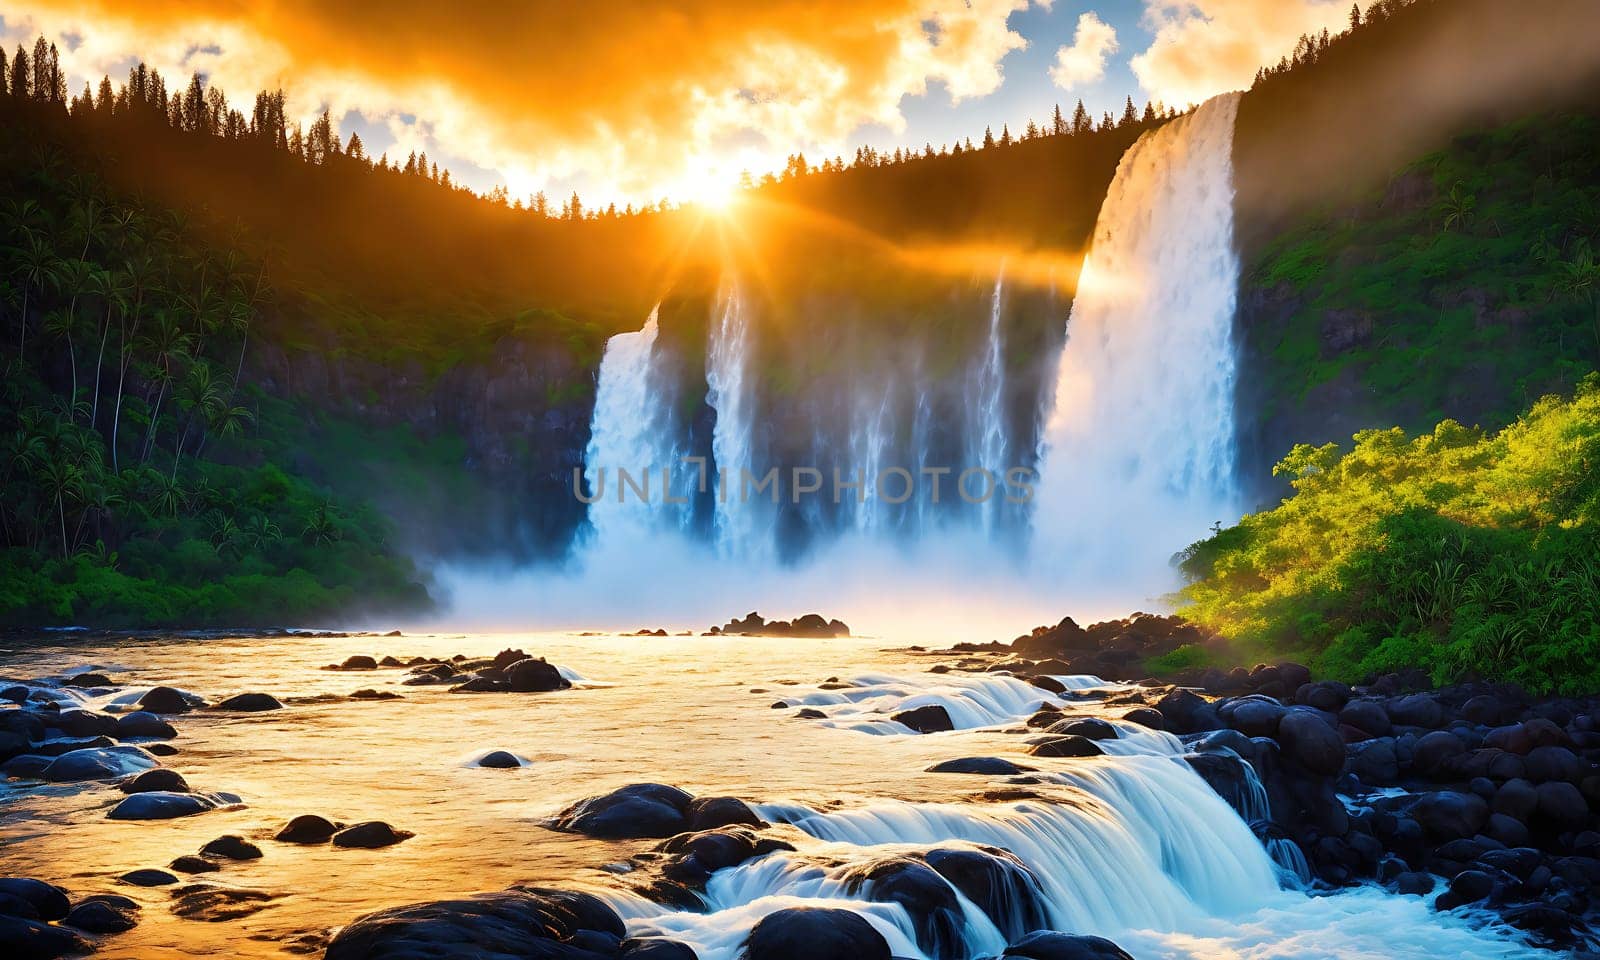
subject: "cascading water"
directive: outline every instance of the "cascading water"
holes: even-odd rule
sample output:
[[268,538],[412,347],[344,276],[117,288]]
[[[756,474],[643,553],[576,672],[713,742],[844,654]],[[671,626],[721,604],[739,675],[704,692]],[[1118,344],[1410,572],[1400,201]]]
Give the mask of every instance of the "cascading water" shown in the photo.
[[718,551],[727,556],[760,559],[770,554],[772,545],[770,503],[754,495],[746,496],[744,477],[747,473],[759,479],[754,448],[756,427],[754,385],[750,375],[751,331],[746,300],[736,282],[727,282],[721,294],[716,318],[711,328],[707,354],[707,403],[716,413],[712,444],[717,474],[713,534]]
[[660,407],[652,368],[658,329],[659,305],[639,331],[617,334],[609,339],[600,365],[590,440],[586,450],[584,476],[591,498],[589,516],[597,541],[612,544],[646,535],[665,521],[681,525],[682,505],[667,503],[668,488],[661,471],[677,462],[673,436],[661,428]]
[[1122,576],[1160,570],[1174,549],[1204,536],[1210,523],[1235,520],[1239,511],[1233,464],[1235,355],[1232,330],[1239,267],[1233,246],[1231,149],[1238,94],[1224,94],[1208,101],[1193,113],[1146,133],[1123,157],[1099,214],[1092,247],[1082,271],[1059,365],[1053,411],[1047,422],[1034,528],[1036,549],[1076,560],[1080,566]]
[[[972,401],[967,408],[970,420],[966,427],[968,446],[965,466],[981,468],[998,477],[1003,477],[1009,465],[1005,462],[1008,448],[1005,409],[1005,345],[1001,321],[1004,289],[1004,267],[1003,263],[996,279],[991,301],[988,334],[985,350],[978,365],[972,388]],[[997,499],[987,504],[978,505],[981,527],[987,532],[993,528],[1003,500]]]

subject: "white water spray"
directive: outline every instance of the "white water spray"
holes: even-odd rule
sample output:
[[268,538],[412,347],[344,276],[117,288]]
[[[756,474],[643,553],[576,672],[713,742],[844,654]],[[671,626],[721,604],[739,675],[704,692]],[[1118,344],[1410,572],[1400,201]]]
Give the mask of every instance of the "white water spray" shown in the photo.
[[1148,132],[1124,155],[1101,209],[1069,321],[1045,443],[1035,525],[1035,547],[1080,569],[1148,578],[1177,549],[1204,536],[1213,521],[1231,522],[1240,514],[1234,470],[1235,433],[1233,407],[1236,355],[1231,337],[1239,266],[1233,246],[1231,153],[1238,94],[1224,94],[1206,102],[1193,113]]
[[[1010,464],[1006,464],[1007,442],[1005,399],[1005,345],[1002,323],[1004,284],[1004,267],[1003,263],[996,278],[991,301],[988,335],[985,349],[978,366],[972,389],[972,402],[968,407],[970,421],[965,429],[968,445],[966,467],[982,468],[994,476],[1003,478]],[[980,506],[980,525],[986,533],[993,529],[1004,498]]]
[[769,557],[772,550],[771,514],[758,496],[745,497],[742,479],[745,473],[759,477],[755,461],[755,386],[750,369],[753,346],[748,306],[736,281],[725,282],[707,347],[707,403],[716,413],[712,444],[717,474],[713,535],[719,554],[761,560]]

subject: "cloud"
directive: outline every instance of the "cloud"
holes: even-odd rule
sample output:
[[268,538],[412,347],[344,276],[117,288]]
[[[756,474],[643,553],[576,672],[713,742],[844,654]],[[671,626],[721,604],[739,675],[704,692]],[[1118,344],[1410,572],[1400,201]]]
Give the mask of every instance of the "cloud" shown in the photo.
[[64,65],[77,77],[125,73],[130,55],[145,58],[171,77],[204,70],[244,108],[258,88],[284,86],[294,111],[309,118],[328,105],[336,117],[351,109],[392,130],[395,116],[416,116],[429,133],[430,151],[468,157],[528,185],[578,175],[622,195],[654,197],[705,164],[754,155],[778,165],[796,148],[838,150],[851,133],[867,123],[903,131],[902,98],[925,94],[935,83],[956,100],[992,94],[1004,80],[1000,61],[1027,43],[1006,21],[1031,0],[684,0],[671,4],[642,4],[626,0],[488,2],[474,5],[471,14],[435,0],[395,0],[371,7],[328,0],[279,0],[273,3],[219,3],[209,0],[12,0],[6,15],[7,28],[39,29],[62,41]]
[[1149,97],[1177,105],[1198,103],[1217,93],[1248,87],[1259,67],[1277,62],[1280,57],[1291,52],[1301,33],[1316,33],[1325,27],[1336,33],[1347,24],[1349,0],[1146,0],[1144,24],[1155,35],[1150,47],[1130,59],[1132,70]]
[[1049,71],[1052,81],[1065,91],[1096,82],[1104,76],[1107,59],[1120,48],[1115,29],[1102,21],[1094,11],[1082,13],[1078,21],[1072,45],[1058,48],[1054,64]]

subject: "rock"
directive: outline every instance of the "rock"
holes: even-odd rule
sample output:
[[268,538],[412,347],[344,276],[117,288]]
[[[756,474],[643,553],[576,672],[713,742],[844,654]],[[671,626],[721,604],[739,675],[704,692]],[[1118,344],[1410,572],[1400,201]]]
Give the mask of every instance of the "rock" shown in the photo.
[[1468,699],[1461,708],[1461,717],[1474,724],[1492,726],[1503,722],[1512,709],[1496,697],[1485,695],[1479,695]]
[[1340,722],[1354,727],[1374,737],[1388,736],[1392,730],[1392,723],[1387,713],[1379,703],[1369,700],[1353,700],[1346,704],[1339,714]]
[[0,954],[15,960],[46,960],[57,957],[90,953],[94,950],[92,945],[70,929],[55,926],[32,919],[0,915]]
[[1560,781],[1577,784],[1588,771],[1583,762],[1570,750],[1563,746],[1538,746],[1529,752],[1525,759],[1525,768],[1528,778],[1537,783]]
[[378,665],[373,657],[365,655],[353,655],[346,658],[337,668],[341,670],[369,670],[376,669]]
[[746,942],[743,956],[749,960],[891,960],[889,948],[883,937],[861,915],[843,909],[804,907],[780,909],[765,916],[753,927]]
[[121,782],[118,787],[122,792],[128,794],[163,791],[182,793],[190,792],[190,788],[182,776],[176,771],[169,768],[157,767],[138,774]]
[[1297,708],[1285,714],[1279,723],[1277,738],[1283,748],[1285,755],[1313,773],[1325,776],[1335,776],[1344,768],[1345,750],[1343,738],[1317,714]]
[[1492,801],[1492,808],[1495,812],[1506,815],[1519,821],[1526,822],[1534,813],[1538,806],[1538,795],[1533,784],[1525,779],[1518,778],[1506,781],[1497,791]]
[[187,712],[193,708],[193,704],[183,693],[171,687],[159,686],[150,689],[139,699],[138,704],[142,710],[158,714],[174,714]]
[[1124,721],[1137,724],[1153,730],[1162,731],[1166,729],[1164,715],[1158,710],[1148,707],[1140,707],[1130,710],[1121,717]]
[[172,913],[180,918],[205,922],[220,922],[244,918],[265,909],[278,895],[257,889],[223,887],[207,883],[192,883],[173,891]]
[[1447,770],[1447,763],[1467,753],[1467,748],[1456,735],[1448,731],[1435,731],[1422,736],[1417,742],[1413,750],[1412,765],[1417,772],[1427,776],[1443,773]]
[[1441,842],[1475,836],[1487,822],[1489,815],[1489,806],[1483,799],[1472,794],[1453,791],[1440,791],[1420,795],[1405,808],[1410,816],[1416,820],[1430,836]]
[[175,737],[177,732],[173,726],[152,712],[141,710],[125,714],[117,718],[115,725],[115,736],[121,739],[140,737],[163,739]]
[[144,745],[145,751],[155,756],[173,756],[179,753],[178,749],[170,744],[157,742]]
[[543,692],[566,689],[571,686],[570,682],[563,678],[557,668],[542,658],[535,659],[529,658],[514,663],[505,670],[505,677],[508,688],[513,692]]
[[115,733],[117,725],[117,718],[104,714],[78,709],[61,710],[61,711],[46,721],[48,725],[55,728],[72,737],[107,736]]
[[476,762],[479,767],[495,769],[505,769],[520,768],[522,764],[518,757],[511,753],[503,750],[495,750],[486,754]]
[[1031,960],[1134,960],[1131,956],[1110,940],[1093,936],[1079,936],[1049,931],[1038,931],[1028,934],[1007,948],[1002,960],[1022,959]]
[[729,868],[778,850],[793,850],[792,845],[782,841],[759,836],[751,830],[743,827],[723,827],[718,829],[676,835],[658,846],[657,851],[671,858],[663,868],[663,874],[670,880],[700,889],[716,870]]
[[239,694],[225,699],[215,705],[212,709],[220,711],[243,712],[261,712],[282,709],[283,705],[272,695],[264,693],[253,692]]
[[128,872],[119,877],[120,881],[134,886],[149,887],[171,885],[179,882],[179,878],[173,874],[162,870],[146,868]]
[[733,797],[700,797],[690,801],[683,810],[690,830],[703,831],[721,827],[739,825],[762,827],[768,826],[744,801]]
[[1495,879],[1490,873],[1477,870],[1466,870],[1457,874],[1450,880],[1449,891],[1453,903],[1457,905],[1472,903],[1487,898],[1494,889]]
[[991,847],[971,848],[934,848],[923,854],[922,859],[987,916],[1008,940],[1048,926],[1050,911],[1041,884],[1022,861],[1007,851]]
[[94,934],[113,934],[127,931],[138,924],[138,907],[120,907],[104,901],[90,901],[81,904],[71,910],[63,922],[68,926]]
[[1485,829],[1485,835],[1508,846],[1521,846],[1529,843],[1530,837],[1528,829],[1521,821],[1504,814],[1494,813],[1490,817]]
[[948,712],[944,706],[936,704],[930,704],[897,713],[892,716],[893,720],[902,724],[921,734],[936,732],[951,731],[954,727]]
[[411,831],[398,830],[383,821],[366,821],[346,828],[333,835],[332,844],[337,847],[371,849],[387,847],[401,842],[415,835]]
[[137,747],[124,746],[104,748],[78,749],[63,754],[51,761],[40,774],[41,778],[51,782],[71,782],[118,779],[132,773],[153,768],[158,764],[155,758]]
[[1200,696],[1188,690],[1178,689],[1164,695],[1155,707],[1165,719],[1167,729],[1178,734],[1193,733],[1216,728],[1219,724],[1214,708]]
[[1400,761],[1393,738],[1383,738],[1352,745],[1350,751],[1350,770],[1362,783],[1372,786],[1383,786],[1396,784],[1400,777]]
[[1588,806],[1579,790],[1569,782],[1546,782],[1536,787],[1538,816],[1547,825],[1557,830],[1577,829],[1583,826],[1588,816]]
[[225,803],[236,803],[237,799],[225,794],[210,795],[195,793],[181,793],[169,791],[150,791],[129,795],[110,811],[107,818],[117,820],[148,820],[171,819],[203,813],[217,808]]
[[401,695],[390,691],[380,691],[370,688],[362,688],[351,693],[349,699],[357,701],[384,701],[402,699]]
[[553,829],[584,834],[601,839],[665,838],[689,829],[685,813],[693,797],[684,791],[666,785],[645,783],[626,786],[607,794],[582,800],[563,811],[552,823]]
[[1096,742],[1080,736],[1062,735],[1051,737],[1031,746],[1028,751],[1030,755],[1044,757],[1070,757],[1077,758],[1102,756],[1105,752]]
[[1073,735],[1092,740],[1114,740],[1120,737],[1118,730],[1107,721],[1097,718],[1080,718],[1060,721],[1047,729],[1048,733]]
[[519,648],[508,648],[497,653],[490,664],[495,668],[502,671],[519,662],[530,658],[528,654]]
[[229,834],[220,836],[205,844],[199,852],[202,856],[219,857],[235,860],[250,860],[262,858],[263,854],[259,847],[238,835]]
[[826,714],[822,711],[811,708],[802,708],[795,715],[795,719],[826,719]]
[[841,876],[846,892],[859,898],[900,905],[911,920],[914,940],[926,950],[939,955],[941,945],[961,942],[965,920],[960,902],[950,884],[924,862],[913,855],[891,855],[874,861],[852,865]]
[[36,879],[20,877],[2,877],[0,881],[0,893],[31,905],[37,918],[47,921],[57,921],[67,917],[71,904],[66,891],[59,887]]
[[1399,874],[1395,881],[1396,892],[1405,895],[1424,896],[1431,893],[1435,886],[1434,876],[1425,872],[1408,871]]
[[697,960],[698,955],[689,945],[680,942],[661,938],[632,938],[622,941],[619,947],[619,960]]
[[952,773],[997,776],[1015,775],[1027,769],[1001,758],[991,757],[973,757],[944,761],[927,768],[925,772],[936,773]]
[[509,688],[504,682],[483,676],[470,678],[465,682],[451,689],[450,693],[499,693],[508,692]]
[[183,855],[173,860],[169,865],[171,869],[182,873],[193,874],[215,872],[220,870],[220,865],[212,861],[196,855]]
[[1327,712],[1338,712],[1350,700],[1351,692],[1348,686],[1334,681],[1322,681],[1315,683],[1305,683],[1296,689],[1294,698],[1297,703]]
[[607,954],[587,951],[568,943],[591,941],[586,932],[604,933],[619,942],[626,934],[623,923],[613,910],[594,895],[536,888],[514,888],[504,892],[390,908],[366,915],[345,927],[329,943],[324,960],[514,960],[520,958],[547,960],[598,960]]
[[1433,729],[1441,725],[1444,719],[1444,711],[1433,695],[1422,693],[1418,693],[1391,700],[1385,706],[1392,723],[1404,726],[1410,726]]
[[300,815],[291,819],[273,838],[280,842],[302,844],[317,844],[327,842],[343,826],[317,815]]

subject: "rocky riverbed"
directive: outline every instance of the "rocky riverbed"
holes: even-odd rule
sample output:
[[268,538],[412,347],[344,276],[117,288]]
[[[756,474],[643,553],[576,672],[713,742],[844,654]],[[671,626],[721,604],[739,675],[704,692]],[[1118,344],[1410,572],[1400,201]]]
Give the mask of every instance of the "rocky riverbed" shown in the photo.
[[[1594,702],[1534,701],[1498,687],[1426,691],[1404,676],[1353,689],[1313,681],[1292,663],[1208,678],[1196,688],[1087,676],[1069,661],[1103,650],[1081,646],[931,650],[843,639],[351,636],[55,639],[11,647],[0,670],[0,738],[11,879],[0,882],[0,944],[7,956],[225,956],[663,958],[1070,958],[1253,956],[1533,957],[1592,948]],[[1159,633],[1158,623],[1134,619],[1100,636]]]

